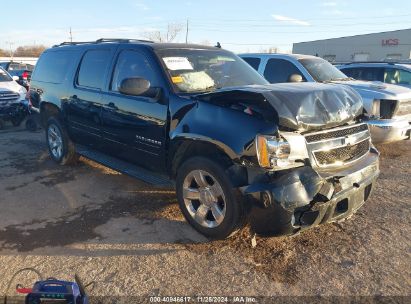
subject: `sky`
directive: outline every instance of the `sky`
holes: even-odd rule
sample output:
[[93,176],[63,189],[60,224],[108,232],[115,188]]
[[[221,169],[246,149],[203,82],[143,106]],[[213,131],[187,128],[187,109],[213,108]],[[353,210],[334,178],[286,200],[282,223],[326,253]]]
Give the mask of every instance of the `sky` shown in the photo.
[[0,48],[12,50],[22,45],[42,44],[49,46],[69,40],[71,27],[73,41],[87,41],[102,38],[138,38],[145,39],[153,32],[158,31],[165,33],[168,26],[173,24],[181,29],[174,42],[186,42],[186,26],[188,21],[188,42],[215,45],[217,41],[226,49],[236,52],[260,52],[273,47],[282,52],[291,52],[293,42],[298,42],[409,28],[411,28],[411,1],[407,0],[390,1],[350,0],[295,0],[291,1],[267,0],[167,0],[119,0],[115,1],[91,0],[52,1],[46,0],[27,0],[16,10],[16,1],[8,1],[2,4],[3,12],[15,12],[1,15],[0,22]]

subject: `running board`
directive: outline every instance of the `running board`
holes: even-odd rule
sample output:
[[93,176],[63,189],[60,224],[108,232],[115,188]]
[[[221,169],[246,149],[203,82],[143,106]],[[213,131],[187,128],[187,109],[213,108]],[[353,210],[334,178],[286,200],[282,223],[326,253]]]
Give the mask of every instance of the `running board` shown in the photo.
[[76,145],[76,149],[77,153],[84,157],[96,162],[109,168],[119,172],[130,176],[148,183],[157,187],[174,187],[173,183],[167,176],[152,172],[148,170],[127,162],[121,160],[98,151],[89,148],[81,145]]

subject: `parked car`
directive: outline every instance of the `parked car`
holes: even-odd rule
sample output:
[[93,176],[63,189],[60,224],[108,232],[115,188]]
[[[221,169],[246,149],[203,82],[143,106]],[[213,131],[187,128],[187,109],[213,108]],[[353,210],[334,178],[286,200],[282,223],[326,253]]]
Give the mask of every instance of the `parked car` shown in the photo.
[[11,76],[18,76],[18,78],[17,82],[28,90],[32,72],[34,68],[34,65],[23,63],[21,63],[10,61],[6,62],[0,62],[0,67],[4,68]]
[[232,53],[218,48],[187,44],[166,44],[132,40],[101,39],[90,43],[64,43],[47,50],[41,56],[33,73],[31,84],[33,98],[39,99],[41,116],[46,132],[46,138],[51,158],[61,164],[74,163],[79,154],[114,169],[158,186],[175,186],[179,205],[186,219],[197,230],[209,238],[224,238],[230,236],[248,222],[256,233],[263,235],[291,235],[320,224],[344,219],[353,214],[368,198],[379,174],[378,153],[371,143],[368,127],[364,121],[361,97],[350,87],[321,84],[287,84],[271,85],[240,58]]
[[406,139],[410,139],[411,123],[411,90],[399,86],[377,82],[368,82],[355,80],[346,75],[324,59],[312,56],[293,54],[242,54],[241,57],[252,66],[271,83],[298,82],[315,82],[341,84],[347,85],[355,89],[361,96],[363,100],[365,109],[369,117],[368,123],[370,127],[372,138],[375,143],[384,143]]
[[355,63],[340,65],[336,66],[348,76],[358,80],[376,81],[403,86],[411,89],[411,64],[400,63],[386,62],[387,63],[379,62],[371,62]]
[[5,121],[11,121],[13,125],[18,126],[23,120],[27,114],[23,103],[25,103],[27,90],[16,82],[18,76],[13,76],[13,77],[2,68],[0,66],[0,129],[2,129]]

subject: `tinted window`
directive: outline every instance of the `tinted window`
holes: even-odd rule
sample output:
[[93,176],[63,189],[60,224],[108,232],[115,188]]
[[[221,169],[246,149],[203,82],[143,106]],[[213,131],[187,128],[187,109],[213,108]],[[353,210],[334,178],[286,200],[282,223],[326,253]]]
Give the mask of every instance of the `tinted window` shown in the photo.
[[28,70],[32,71],[33,69],[33,65],[22,63],[12,63],[10,64],[8,69],[11,70]]
[[136,51],[127,50],[121,52],[118,58],[114,72],[111,86],[111,90],[117,91],[122,81],[127,78],[138,77],[143,78],[150,81],[151,86],[156,86],[155,79],[155,74],[153,70],[145,56],[140,53]]
[[256,70],[258,71],[258,70],[261,60],[260,58],[244,57],[243,56],[243,60],[244,60],[251,66]]
[[90,50],[85,53],[82,60],[78,76],[77,83],[78,85],[91,88],[102,89],[104,84],[105,77],[105,73],[110,62],[110,50]]
[[373,68],[369,67],[371,68],[361,68],[359,69],[359,73],[360,79],[370,81],[383,81],[384,69],[382,68]]
[[32,78],[34,80],[45,82],[56,83],[62,83],[65,79],[67,73],[75,58],[75,52],[71,51],[55,51],[44,53],[40,58],[37,64],[34,72]]
[[395,69],[389,68],[391,69],[386,69],[384,75],[384,82],[394,84],[399,84],[410,85],[411,83],[411,72],[410,72],[403,70]]
[[341,69],[346,75],[353,78],[358,80],[375,81],[384,81],[384,70],[383,68],[363,67],[358,67],[356,68],[349,68]]
[[355,68],[345,68],[340,70],[342,71],[342,72],[349,77],[351,77],[355,79],[360,79],[360,73],[359,69]]
[[264,77],[271,83],[283,83],[288,82],[291,75],[296,74],[303,76],[302,74],[294,64],[287,60],[279,59],[269,59],[266,65],[264,73]]

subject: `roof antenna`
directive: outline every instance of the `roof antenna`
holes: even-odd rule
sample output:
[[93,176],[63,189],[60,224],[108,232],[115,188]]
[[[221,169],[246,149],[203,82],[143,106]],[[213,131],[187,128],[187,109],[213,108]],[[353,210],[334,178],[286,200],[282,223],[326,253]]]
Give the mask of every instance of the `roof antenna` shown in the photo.
[[218,43],[215,45],[215,47],[220,48],[221,48],[221,46],[220,42],[216,42]]

